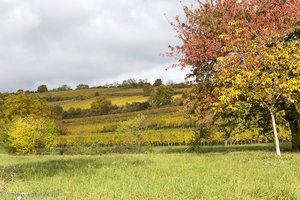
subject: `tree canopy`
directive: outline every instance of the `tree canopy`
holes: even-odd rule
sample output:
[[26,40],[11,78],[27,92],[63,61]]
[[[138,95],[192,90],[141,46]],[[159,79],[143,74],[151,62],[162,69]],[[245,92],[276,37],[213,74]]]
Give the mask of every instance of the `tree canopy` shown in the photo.
[[[179,64],[181,68],[191,67],[191,72],[187,77],[193,77],[198,86],[196,91],[187,102],[190,107],[198,113],[206,112],[211,109],[214,113],[237,109],[235,106],[238,101],[246,101],[253,105],[257,103],[269,110],[273,119],[279,103],[289,105],[295,102],[294,94],[299,91],[299,71],[300,67],[298,35],[297,26],[300,16],[299,10],[300,4],[296,1],[285,1],[271,0],[267,1],[257,0],[244,1],[226,0],[217,2],[211,1],[203,3],[199,0],[196,8],[183,7],[186,17],[185,22],[178,17],[173,25],[178,32],[178,36],[182,41],[182,45],[171,47],[171,55],[180,55]],[[276,124],[274,118],[273,123],[275,140],[276,142]],[[286,109],[287,114],[292,109]]]

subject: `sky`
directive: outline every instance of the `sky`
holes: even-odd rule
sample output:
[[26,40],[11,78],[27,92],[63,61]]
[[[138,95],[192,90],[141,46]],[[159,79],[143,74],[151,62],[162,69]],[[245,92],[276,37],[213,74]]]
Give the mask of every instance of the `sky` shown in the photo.
[[15,91],[19,89],[34,90],[41,84],[46,84],[49,89],[56,88],[64,84],[74,87],[80,83],[95,86],[107,84],[131,78],[140,79],[148,79],[151,83],[157,78],[161,78],[165,81],[183,82],[187,71],[176,69],[165,70],[177,61],[173,58],[165,57],[160,55],[168,51],[168,45],[174,45],[180,42],[176,37],[176,33],[167,20],[173,21],[176,15],[183,16],[182,4],[187,5],[193,4],[194,0],[183,0],[181,4],[179,0],[51,0],[0,0],[0,92]]

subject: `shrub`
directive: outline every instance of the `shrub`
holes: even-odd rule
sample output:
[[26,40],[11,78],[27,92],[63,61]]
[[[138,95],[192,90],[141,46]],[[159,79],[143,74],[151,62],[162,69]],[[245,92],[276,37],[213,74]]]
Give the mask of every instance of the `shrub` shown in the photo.
[[126,103],[125,106],[122,107],[122,112],[129,112],[140,111],[148,109],[150,106],[149,102],[135,102],[131,103]]
[[62,115],[63,119],[71,118],[80,117],[84,116],[89,114],[90,110],[88,109],[84,109],[71,107],[71,109],[70,107],[67,111],[63,111]]

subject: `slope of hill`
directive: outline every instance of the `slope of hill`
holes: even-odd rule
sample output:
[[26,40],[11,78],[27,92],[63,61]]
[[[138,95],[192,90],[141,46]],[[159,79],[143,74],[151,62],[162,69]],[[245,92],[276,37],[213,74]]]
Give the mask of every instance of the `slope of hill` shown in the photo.
[[[66,135],[60,137],[60,143],[62,146],[85,145],[90,145],[94,144],[103,145],[117,145],[131,143],[135,143],[135,138],[127,134],[117,132],[117,129],[119,122],[128,120],[134,118],[140,114],[146,116],[146,129],[143,133],[143,139],[142,144],[168,145],[173,144],[187,144],[191,142],[193,135],[193,125],[192,120],[186,118],[184,113],[178,112],[178,107],[174,105],[170,105],[170,106],[158,108],[153,108],[141,111],[94,116],[89,116],[71,119],[65,119],[61,121],[67,131]],[[120,106],[134,102],[146,102],[149,97],[143,96],[143,90],[139,88],[132,88],[128,89],[124,88],[98,88],[94,89],[72,90],[64,91],[60,91],[41,93],[39,95],[47,100],[50,105],[61,105],[65,111],[72,107],[77,108],[86,109],[90,108],[91,103],[100,95],[106,96],[115,105]],[[183,92],[190,90],[190,88],[175,88],[175,93],[172,99],[181,98]]]

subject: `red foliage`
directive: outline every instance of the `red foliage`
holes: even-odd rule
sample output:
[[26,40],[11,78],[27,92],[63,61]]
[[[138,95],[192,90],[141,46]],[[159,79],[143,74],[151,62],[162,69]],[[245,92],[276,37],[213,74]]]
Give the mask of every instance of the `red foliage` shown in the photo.
[[[228,0],[218,1],[213,4],[209,2],[203,4],[198,0],[198,7],[194,9],[185,6],[184,10],[186,17],[185,22],[176,16],[176,25],[172,23],[178,34],[178,38],[182,41],[182,45],[172,47],[170,55],[180,55],[178,66],[182,68],[191,67],[193,71],[187,76],[195,78],[198,81],[207,78],[211,78],[214,72],[213,65],[216,61],[218,57],[224,56],[229,53],[227,49],[221,47],[226,47],[237,37],[241,37],[247,40],[252,40],[257,38],[264,39],[267,44],[275,42],[283,37],[289,37],[295,30],[295,24],[300,20],[300,2],[292,0],[244,0],[240,1],[234,0]],[[219,37],[223,35],[227,37]],[[270,32],[275,34],[270,35]]]

